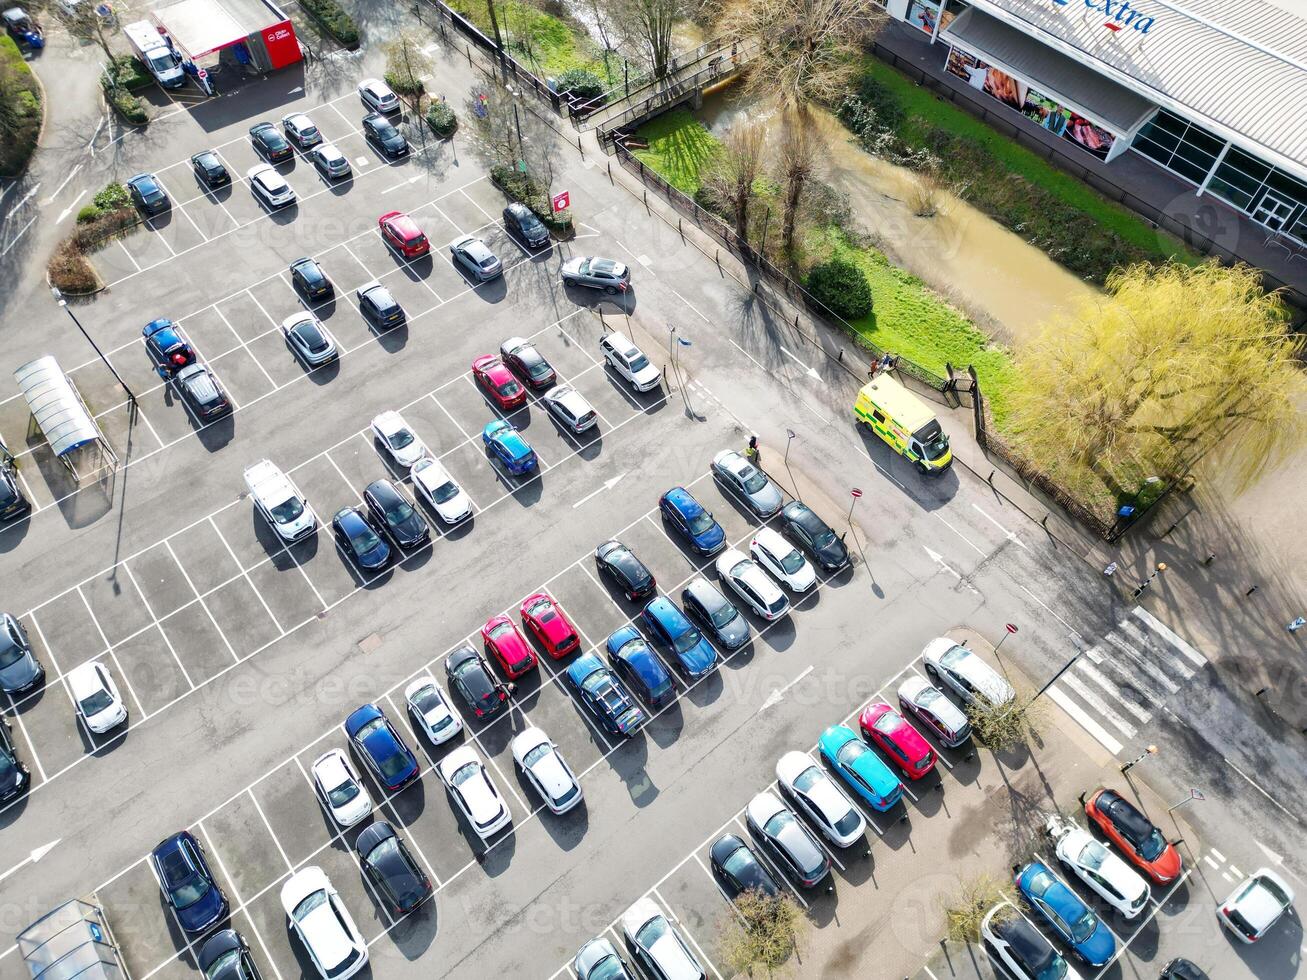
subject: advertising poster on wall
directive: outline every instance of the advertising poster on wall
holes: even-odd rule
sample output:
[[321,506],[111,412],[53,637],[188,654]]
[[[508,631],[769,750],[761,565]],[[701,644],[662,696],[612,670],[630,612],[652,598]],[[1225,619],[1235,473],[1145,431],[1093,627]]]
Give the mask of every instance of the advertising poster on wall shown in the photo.
[[939,5],[928,0],[914,0],[909,4],[905,22],[921,30],[928,35],[934,36],[937,28],[941,30],[946,27],[954,18],[954,14],[946,10],[941,10]]
[[950,52],[946,67],[949,72],[964,80],[972,87],[987,94],[1021,113],[1039,126],[1076,144],[1099,159],[1105,159],[1112,147],[1115,138],[1112,133],[1010,75],[989,65],[975,56],[954,47]]

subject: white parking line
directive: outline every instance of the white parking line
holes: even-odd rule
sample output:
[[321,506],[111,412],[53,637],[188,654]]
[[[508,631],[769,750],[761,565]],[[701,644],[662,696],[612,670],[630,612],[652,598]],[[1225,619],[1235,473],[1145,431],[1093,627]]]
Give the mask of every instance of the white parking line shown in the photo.
[[169,540],[165,539],[163,543],[175,563],[181,572],[192,592],[221,638],[234,660],[239,661],[239,657],[202,596],[176,554]]
[[259,591],[255,586],[247,571],[240,561],[213,519],[211,514],[206,519],[223,544],[239,571],[238,577],[243,577],[253,593],[260,601],[272,622],[279,632],[279,637],[285,636],[287,631],[282,627]]
[[294,867],[272,827],[251,786],[244,790],[245,794],[249,797],[259,815],[284,862],[288,872],[293,872]]
[[[140,712],[144,714],[145,710],[140,701],[136,696],[129,679],[121,667],[113,653],[113,646],[108,640],[85,594],[79,585],[76,589],[78,595],[81,599],[86,610],[91,619],[104,646],[95,659],[107,653],[112,657],[123,678],[124,684]],[[157,623],[157,621],[144,628],[146,629],[153,628]]]
[[138,272],[141,272],[141,267],[134,257],[125,246],[121,238],[114,239],[122,251],[129,259]]
[[158,632],[178,666],[189,688],[193,691],[195,686],[189,674],[160,623],[159,619],[146,598],[128,564],[124,563],[122,566]]

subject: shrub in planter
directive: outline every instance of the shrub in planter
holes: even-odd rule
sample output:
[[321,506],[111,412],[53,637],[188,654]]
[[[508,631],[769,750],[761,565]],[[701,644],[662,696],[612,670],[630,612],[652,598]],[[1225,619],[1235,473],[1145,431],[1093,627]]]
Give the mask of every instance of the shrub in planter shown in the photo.
[[115,58],[106,73],[109,77],[105,83],[108,88],[114,83],[118,86],[132,92],[153,84],[154,80],[139,59],[130,55],[124,55]]
[[92,265],[70,239],[62,242],[57,246],[48,264],[47,270],[50,282],[62,292],[72,295],[92,293],[100,287],[100,280]]
[[93,204],[89,204],[82,207],[78,212],[76,216],[76,223],[81,224],[86,223],[94,220],[99,217],[101,213],[100,209]]
[[406,75],[387,70],[382,77],[386,83],[398,96],[411,96],[424,94],[425,90],[422,80],[411,75]]
[[502,164],[495,164],[491,169],[490,174],[492,181],[512,199],[526,204],[547,228],[569,238],[573,230],[570,209],[555,213],[547,194],[529,176]]
[[441,138],[447,138],[453,135],[458,125],[456,114],[446,101],[435,101],[428,106],[425,116],[426,122],[434,133]]
[[817,300],[839,316],[849,320],[857,319],[871,313],[873,306],[873,299],[870,287],[862,271],[855,265],[845,260],[836,258],[813,267],[806,280],[806,288]]
[[557,89],[560,94],[569,94],[578,99],[585,100],[592,99],[600,95],[606,90],[604,84],[600,78],[592,72],[581,68],[571,68],[556,79]]
[[108,102],[115,111],[127,122],[134,125],[143,125],[148,122],[149,117],[143,101],[123,88],[106,89],[105,95]]
[[339,42],[348,47],[358,47],[359,37],[356,22],[333,0],[301,0],[300,5],[328,33]]
[[131,206],[130,196],[126,188],[122,183],[109,183],[93,197],[92,204],[99,213],[106,213],[121,208],[126,208]]

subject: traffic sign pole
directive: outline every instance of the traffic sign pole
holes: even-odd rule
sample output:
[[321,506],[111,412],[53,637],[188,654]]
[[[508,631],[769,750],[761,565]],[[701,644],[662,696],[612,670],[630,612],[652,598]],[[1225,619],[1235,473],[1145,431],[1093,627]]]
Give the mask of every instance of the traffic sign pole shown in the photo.
[[854,506],[859,498],[862,496],[862,489],[855,487],[850,490],[851,498],[851,502],[846,521],[849,525],[851,532],[851,519]]
[[1019,628],[1014,624],[1008,622],[1005,627],[1006,632],[995,648],[996,655],[1008,637],[1017,633]]

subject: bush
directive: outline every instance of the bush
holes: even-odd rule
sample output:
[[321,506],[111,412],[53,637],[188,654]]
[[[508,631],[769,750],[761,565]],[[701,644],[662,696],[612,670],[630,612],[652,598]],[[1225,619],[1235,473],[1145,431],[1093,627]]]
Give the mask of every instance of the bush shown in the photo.
[[101,78],[105,88],[105,98],[112,108],[127,122],[134,125],[143,125],[147,123],[149,118],[144,102],[139,98],[123,88],[112,88],[107,85],[107,78]]
[[421,79],[388,70],[383,74],[383,79],[398,96],[415,96],[425,94],[425,88]]
[[[981,923],[990,910],[1003,901],[1016,903],[1016,895],[1012,884],[1006,879],[996,878],[986,872],[961,883],[957,891],[942,902],[946,925],[946,938],[957,943],[978,943],[981,938]],[[1015,909],[1006,910],[1015,915]]]
[[570,209],[555,213],[552,210],[552,203],[544,189],[540,188],[529,176],[502,164],[497,164],[491,167],[490,175],[493,182],[512,199],[526,204],[548,228],[559,232],[568,233],[573,229]]
[[998,753],[1025,743],[1031,736],[1037,735],[1043,723],[1042,708],[1027,692],[1018,691],[1013,700],[996,705],[983,696],[968,706],[966,710],[975,742]]
[[95,196],[92,201],[93,206],[101,213],[106,213],[117,209],[131,206],[130,196],[124,184],[114,182],[107,185],[99,192]]
[[300,6],[330,35],[341,44],[355,49],[360,41],[356,23],[334,0],[301,0]]
[[806,287],[813,296],[833,312],[847,320],[853,320],[869,315],[873,306],[873,299],[870,287],[865,276],[859,268],[852,263],[839,258],[833,258],[812,268],[807,277]]
[[435,101],[428,106],[425,116],[426,122],[435,134],[442,138],[447,138],[453,135],[458,124],[455,112],[445,101]]
[[76,223],[81,224],[94,220],[101,215],[100,209],[93,204],[89,204],[82,207],[78,212],[76,216]]
[[155,81],[139,59],[130,55],[116,57],[113,62],[106,70],[109,82],[133,92],[150,85]]
[[70,238],[58,244],[48,264],[47,271],[51,284],[64,293],[72,295],[86,294],[94,292],[100,288],[101,282],[90,262]]
[[569,94],[580,100],[587,100],[595,98],[607,90],[602,80],[592,72],[579,67],[567,70],[555,80],[559,94]]
[[0,176],[17,177],[24,171],[35,149],[42,122],[42,108],[39,88],[32,72],[13,39],[0,33],[0,112],[4,125],[3,139],[0,139]]

